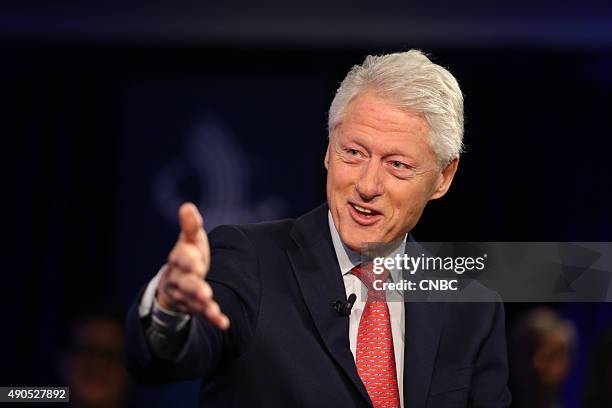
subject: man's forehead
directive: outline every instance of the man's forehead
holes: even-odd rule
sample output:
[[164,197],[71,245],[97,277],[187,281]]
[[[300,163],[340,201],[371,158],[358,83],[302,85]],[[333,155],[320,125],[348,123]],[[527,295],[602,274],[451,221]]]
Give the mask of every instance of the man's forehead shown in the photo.
[[375,148],[386,155],[396,154],[409,155],[416,152],[424,154],[423,150],[429,150],[428,127],[422,126],[403,126],[396,129],[383,131],[365,126],[356,126],[350,122],[341,122],[332,133],[331,140],[340,143],[356,143],[369,148]]
[[[345,114],[351,112],[354,114],[367,115],[377,115],[382,113],[387,114],[397,114],[399,115],[409,113],[411,111],[400,108],[398,104],[392,98],[384,96],[377,92],[373,91],[367,91],[356,95],[346,107]],[[417,112],[411,112],[415,114]]]
[[371,92],[367,92],[356,96],[346,108],[337,125],[340,126],[348,122],[352,125],[372,126],[379,130],[398,131],[420,131],[429,130],[429,125],[425,117],[422,113],[416,111],[408,108],[400,107],[389,99],[381,97]]

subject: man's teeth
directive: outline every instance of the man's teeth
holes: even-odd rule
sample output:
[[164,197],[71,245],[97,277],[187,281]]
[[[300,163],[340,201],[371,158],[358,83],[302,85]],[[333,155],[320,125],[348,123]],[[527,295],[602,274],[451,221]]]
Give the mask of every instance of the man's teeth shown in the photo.
[[371,210],[367,209],[364,208],[353,204],[353,207],[358,211],[367,214],[371,214],[372,212]]

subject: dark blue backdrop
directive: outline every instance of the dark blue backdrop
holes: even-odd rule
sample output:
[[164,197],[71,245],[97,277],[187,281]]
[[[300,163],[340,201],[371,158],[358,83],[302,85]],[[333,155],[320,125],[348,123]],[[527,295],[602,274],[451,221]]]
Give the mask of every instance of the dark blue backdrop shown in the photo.
[[[323,159],[326,143],[326,112],[334,91],[348,69],[369,53],[424,46],[412,41],[388,41],[368,46],[259,44],[92,41],[75,38],[66,39],[16,38],[8,36],[2,40],[0,74],[2,113],[3,208],[6,244],[3,303],[6,319],[2,339],[2,385],[47,384],[57,381],[57,358],[70,316],[85,302],[115,303],[124,309],[163,262],[178,232],[174,217],[179,202],[189,199],[200,205],[209,227],[227,222],[245,222],[298,215],[325,200]],[[466,151],[450,195],[430,205],[414,233],[419,240],[548,241],[612,241],[611,188],[609,164],[612,130],[612,45],[588,47],[437,45],[424,48],[457,76],[466,96]],[[574,407],[579,401],[586,353],[612,319],[610,305],[594,304],[555,305],[577,323],[581,337],[577,363],[566,393]],[[166,390],[138,391],[135,398],[162,406],[178,397],[193,403],[195,384]],[[528,305],[508,304],[508,324]]]

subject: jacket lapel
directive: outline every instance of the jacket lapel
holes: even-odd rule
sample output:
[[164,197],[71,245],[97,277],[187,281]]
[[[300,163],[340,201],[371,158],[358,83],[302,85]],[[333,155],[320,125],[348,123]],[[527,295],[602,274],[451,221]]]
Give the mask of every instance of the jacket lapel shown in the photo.
[[297,220],[290,234],[297,245],[297,249],[289,249],[287,253],[310,314],[327,350],[351,381],[367,403],[371,406],[371,402],[365,388],[358,375],[355,363],[349,346],[349,323],[347,318],[340,315],[333,309],[332,303],[337,300],[346,300],[346,292],[332,242],[328,224],[327,211],[327,205],[323,205],[301,217]]

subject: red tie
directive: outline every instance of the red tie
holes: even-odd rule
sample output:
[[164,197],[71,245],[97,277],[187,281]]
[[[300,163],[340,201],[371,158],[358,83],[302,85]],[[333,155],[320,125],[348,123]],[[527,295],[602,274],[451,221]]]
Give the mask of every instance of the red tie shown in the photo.
[[388,274],[386,270],[381,274],[375,274],[372,270],[372,264],[368,264],[363,267],[360,265],[353,268],[352,273],[361,280],[368,290],[367,299],[363,313],[361,317],[358,330],[356,360],[357,370],[375,408],[400,408],[400,402],[397,378],[395,357],[389,311],[384,290],[377,290],[372,286],[375,280],[386,281]]

